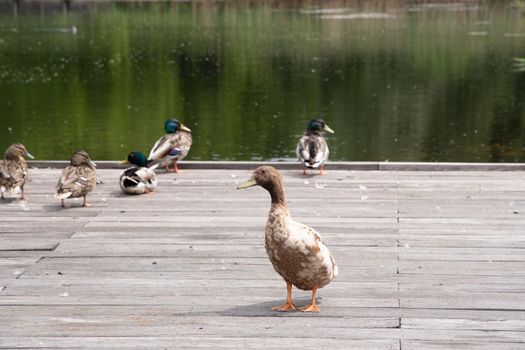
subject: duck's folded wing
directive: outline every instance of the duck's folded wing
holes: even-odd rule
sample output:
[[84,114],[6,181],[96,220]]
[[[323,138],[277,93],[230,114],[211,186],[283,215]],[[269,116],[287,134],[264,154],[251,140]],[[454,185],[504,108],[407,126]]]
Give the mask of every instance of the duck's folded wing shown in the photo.
[[159,139],[154,145],[152,148],[148,157],[148,160],[151,161],[158,160],[164,158],[170,151],[173,147],[171,142],[170,139],[170,135],[165,135]]
[[4,162],[0,160],[0,178],[6,180],[10,179],[11,176],[9,174],[4,168],[2,162]]
[[77,167],[69,166],[63,170],[62,174],[58,181],[57,186],[57,192],[69,191],[74,189],[74,188],[79,186],[87,179],[83,179],[78,172]]
[[145,181],[148,181],[156,176],[155,172],[152,169],[144,167],[136,170],[135,173],[139,178]]
[[298,143],[296,152],[299,159],[299,160],[304,161],[308,161],[310,158],[310,147],[307,136],[302,136],[304,137],[301,137]]
[[162,159],[170,154],[174,149],[178,149],[181,137],[178,133],[176,134],[169,134],[165,135],[158,140],[152,148],[148,157],[148,161],[152,161]]

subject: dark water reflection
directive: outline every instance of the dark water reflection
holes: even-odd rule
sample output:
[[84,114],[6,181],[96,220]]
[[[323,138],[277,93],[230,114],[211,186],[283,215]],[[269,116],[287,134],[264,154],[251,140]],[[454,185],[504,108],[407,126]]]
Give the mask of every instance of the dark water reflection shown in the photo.
[[23,142],[38,159],[64,159],[76,148],[86,148],[95,159],[123,159],[129,150],[147,150],[162,133],[163,120],[174,115],[194,130],[195,144],[187,159],[258,160],[292,158],[297,140],[309,118],[322,116],[337,133],[329,137],[332,160],[447,161],[525,162],[525,73],[516,68],[514,58],[525,57],[525,2],[477,1],[449,4],[410,1],[266,2],[211,2],[115,3],[71,2],[68,12],[60,2],[21,2],[19,9],[7,1],[0,4],[0,149],[13,142]]

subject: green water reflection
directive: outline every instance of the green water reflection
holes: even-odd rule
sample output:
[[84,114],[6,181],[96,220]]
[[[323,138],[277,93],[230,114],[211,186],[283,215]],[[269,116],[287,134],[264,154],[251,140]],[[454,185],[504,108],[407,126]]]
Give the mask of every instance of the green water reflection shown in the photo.
[[14,142],[23,142],[38,159],[65,159],[77,148],[87,149],[94,159],[123,159],[129,150],[147,150],[162,133],[164,119],[175,116],[193,129],[195,143],[187,159],[254,160],[293,158],[298,137],[311,117],[322,116],[337,133],[329,136],[332,160],[448,161],[525,162],[525,73],[514,68],[515,58],[525,57],[525,11],[521,2],[487,1],[448,6],[402,1],[366,2],[320,2],[322,7],[310,2],[275,2],[91,3],[73,2],[69,11],[63,11],[61,2],[23,2],[18,10],[9,1],[0,5],[0,149]]

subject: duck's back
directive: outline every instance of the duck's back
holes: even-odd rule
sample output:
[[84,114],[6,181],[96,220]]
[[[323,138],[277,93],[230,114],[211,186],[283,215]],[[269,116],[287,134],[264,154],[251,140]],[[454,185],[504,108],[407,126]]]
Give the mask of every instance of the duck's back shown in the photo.
[[13,189],[19,186],[23,186],[27,179],[28,170],[26,161],[23,159],[13,160],[7,159],[9,160],[0,160],[0,185],[6,187],[6,189]]
[[305,290],[310,290],[315,287],[321,288],[329,283],[337,274],[337,266],[327,247],[323,244],[320,235],[313,229],[306,225],[297,222],[283,212],[279,213],[271,213],[267,224],[265,245],[268,256],[274,268],[286,281],[290,282],[298,288]]
[[141,194],[147,191],[153,191],[156,187],[158,183],[155,172],[149,168],[143,167],[139,168],[133,167],[125,170],[120,178],[120,186],[122,190],[127,193],[136,194]]
[[328,146],[323,136],[316,133],[307,133],[301,137],[298,143],[296,150],[297,156],[300,161],[306,166],[312,168],[316,168],[325,163],[328,158],[329,154]]
[[71,197],[78,197],[83,196],[92,191],[96,184],[96,173],[94,169],[86,165],[74,166],[70,165],[64,169],[57,185],[57,193],[61,194],[62,193],[71,192]]

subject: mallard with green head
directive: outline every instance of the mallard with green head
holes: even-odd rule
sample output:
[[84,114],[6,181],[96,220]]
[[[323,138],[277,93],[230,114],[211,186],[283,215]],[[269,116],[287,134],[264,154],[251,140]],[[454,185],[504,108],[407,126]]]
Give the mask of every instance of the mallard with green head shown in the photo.
[[21,195],[20,199],[25,199],[24,190],[24,186],[28,177],[28,169],[26,161],[24,157],[34,158],[26,149],[24,145],[19,143],[15,143],[8,147],[4,155],[4,161],[0,160],[0,186],[1,198],[4,199],[4,193],[13,193],[19,190],[21,191]]
[[139,194],[150,193],[154,191],[158,183],[154,170],[157,166],[157,164],[148,169],[146,156],[140,151],[130,152],[127,158],[127,161],[134,166],[127,169],[120,175],[120,187],[123,192],[130,194]]
[[177,161],[182,160],[188,153],[192,144],[192,137],[191,130],[176,119],[168,119],[165,123],[165,128],[166,134],[159,139],[154,145],[150,152],[148,159],[148,166],[150,167],[156,164],[164,166],[169,173],[169,165],[170,161],[173,161],[173,172],[179,172]]
[[56,198],[61,200],[62,207],[65,207],[64,203],[64,199],[69,198],[74,198],[83,197],[83,207],[91,206],[87,202],[86,197],[94,188],[96,184],[96,164],[90,159],[89,154],[85,151],[81,150],[74,153],[71,158],[70,163],[63,171],[58,181],[56,189]]
[[300,139],[297,145],[296,151],[298,159],[303,165],[303,174],[306,174],[306,168],[314,169],[319,168],[320,170],[320,175],[322,175],[324,164],[328,158],[329,154],[329,148],[323,136],[323,132],[335,133],[322,119],[313,119],[308,123],[307,128],[304,134]]
[[323,243],[321,236],[314,229],[291,218],[285,199],[282,175],[276,169],[270,166],[258,167],[249,180],[237,187],[243,189],[253,186],[258,185],[269,191],[271,198],[271,206],[266,226],[265,239],[265,246],[267,254],[275,270],[283,277],[287,285],[287,300],[285,304],[271,308],[278,311],[288,311],[297,310],[292,301],[292,286],[305,290],[312,290],[311,304],[298,309],[304,312],[319,312],[320,308],[316,304],[316,294],[318,289],[324,287],[338,275],[338,268],[328,249]]

